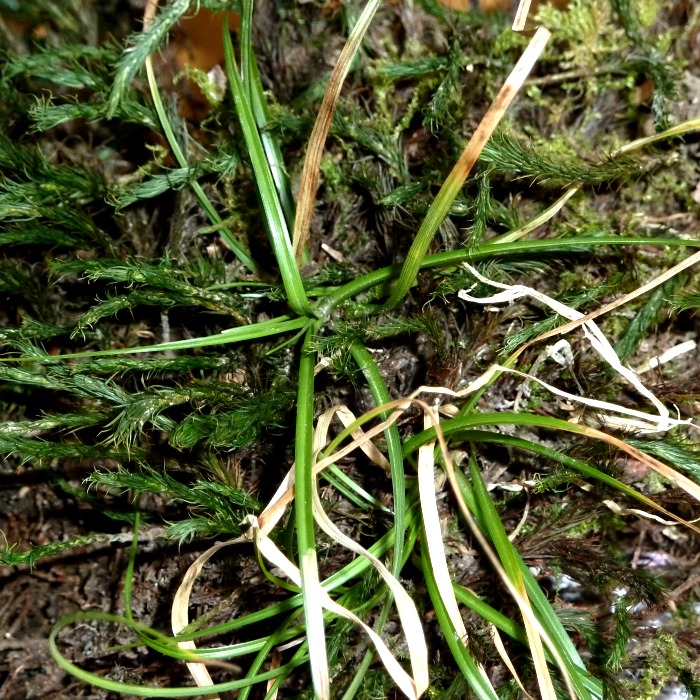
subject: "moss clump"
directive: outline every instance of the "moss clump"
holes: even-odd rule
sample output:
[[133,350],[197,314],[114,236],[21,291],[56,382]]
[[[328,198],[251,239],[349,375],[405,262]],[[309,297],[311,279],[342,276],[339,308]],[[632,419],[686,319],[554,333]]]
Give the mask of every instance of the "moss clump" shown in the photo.
[[683,679],[686,684],[693,683],[696,688],[700,679],[699,670],[696,663],[692,662],[687,649],[682,646],[671,634],[663,632],[641,643],[633,643],[629,653],[639,660],[644,660],[643,670],[639,678],[632,681],[624,681],[631,700],[655,700],[670,681],[679,681]]

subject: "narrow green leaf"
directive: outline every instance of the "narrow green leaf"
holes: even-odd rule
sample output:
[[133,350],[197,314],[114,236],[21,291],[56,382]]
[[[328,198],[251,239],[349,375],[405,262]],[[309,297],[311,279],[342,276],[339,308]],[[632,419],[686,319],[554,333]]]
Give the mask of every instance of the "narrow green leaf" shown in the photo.
[[[546,605],[549,614],[543,619],[541,613],[542,605],[537,605],[530,597],[533,582],[539,590],[539,586],[530,573],[516,549],[509,539],[501,520],[488,492],[485,482],[474,460],[470,460],[470,470],[474,495],[481,513],[480,524],[487,532],[496,550],[509,579],[518,590],[525,589],[528,603],[532,603],[539,622],[560,653],[564,666],[561,671],[567,674],[581,700],[592,697],[582,680],[581,671],[588,675],[584,665],[548,601]],[[562,634],[567,639],[563,646],[566,651],[562,652]],[[527,571],[527,576],[523,575],[523,570]],[[533,645],[530,638],[528,643]],[[529,586],[526,580],[530,581]]]
[[[199,182],[195,179],[189,183],[197,199],[212,223],[220,232],[221,236],[234,254],[249,271],[253,272],[259,271],[257,264],[229,229],[223,225],[223,221],[205,193]],[[171,122],[161,98],[152,62],[149,56],[146,62],[147,75],[155,110],[167,141],[180,167],[184,169],[189,169],[188,160],[173,129]]]
[[295,508],[299,565],[302,585],[302,593],[307,631],[307,638],[311,655],[311,670],[316,697],[329,697],[328,666],[322,606],[314,592],[319,586],[319,578],[312,506],[314,486],[313,461],[314,403],[314,370],[316,358],[312,348],[316,329],[312,327],[307,330],[299,366],[294,475],[295,491]]
[[[394,527],[396,534],[392,572],[398,578],[403,556],[404,535],[405,529],[406,492],[405,476],[400,436],[395,422],[384,431],[391,470],[394,519]],[[358,366],[363,373],[368,384],[374,401],[377,406],[383,405],[389,402],[391,398],[377,366],[367,348],[358,341],[354,341],[349,349]],[[385,420],[390,415],[386,412],[379,416],[381,420]]]
[[293,255],[289,232],[272,174],[251,107],[246,97],[245,90],[236,66],[234,52],[228,28],[224,26],[224,40],[226,67],[234,102],[248,150],[251,162],[274,252],[279,268],[290,308],[300,315],[312,316],[313,312],[309,304],[300,274]]
[[58,648],[58,635],[65,628],[75,624],[83,624],[96,621],[123,625],[154,639],[161,639],[168,643],[169,638],[153,629],[139,623],[130,621],[126,618],[111,614],[94,612],[95,613],[78,613],[67,616],[58,621],[51,630],[48,641],[49,651],[57,665],[71,675],[89,685],[116,693],[133,695],[141,697],[159,698],[198,697],[206,693],[225,692],[242,688],[275,678],[304,663],[305,659],[294,661],[256,676],[212,685],[205,691],[199,687],[185,687],[163,688],[127,683],[123,683],[106,678],[102,675],[88,672],[68,660]]
[[[462,640],[458,639],[456,632],[451,622],[446,608],[440,596],[430,562],[426,547],[421,545],[421,564],[428,592],[435,611],[438,622],[451,653],[458,667],[479,700],[499,700],[497,696],[469,653]],[[425,533],[422,531],[421,538],[425,540]]]
[[[437,269],[455,267],[466,261],[475,261],[494,258],[552,254],[559,255],[573,254],[596,249],[602,246],[642,245],[685,246],[700,249],[700,240],[691,240],[672,238],[620,237],[614,236],[582,236],[547,240],[506,242],[498,244],[488,243],[482,244],[472,251],[467,248],[435,254],[423,257],[419,266],[421,270]],[[386,284],[397,277],[401,270],[401,265],[391,265],[366,274],[332,291],[319,307],[319,312],[328,313],[335,306],[375,287]]]
[[466,145],[460,157],[443,184],[431,205],[410,248],[402,267],[400,275],[385,305],[385,309],[392,309],[403,299],[413,285],[426,253],[439,227],[447,215],[450,208],[485,145],[516,95],[524,79],[546,44],[550,33],[541,26],[536,32],[531,41]]
[[268,128],[269,116],[263,87],[254,53],[252,49],[252,29],[254,0],[243,0],[242,6],[240,35],[241,39],[241,71],[244,88],[250,102],[254,116],[287,225],[289,231],[294,229],[295,205],[291,189],[291,185],[284,162],[279,144],[275,136]]
[[[159,352],[199,348],[214,345],[221,345],[259,339],[302,329],[308,324],[308,319],[304,318],[290,319],[284,316],[275,319],[245,326],[229,329],[218,334],[183,340],[144,346],[106,350],[55,355],[41,354],[40,359],[47,362],[78,358],[99,357],[152,352]],[[36,362],[38,358],[33,355],[16,357],[0,357],[0,362]]]

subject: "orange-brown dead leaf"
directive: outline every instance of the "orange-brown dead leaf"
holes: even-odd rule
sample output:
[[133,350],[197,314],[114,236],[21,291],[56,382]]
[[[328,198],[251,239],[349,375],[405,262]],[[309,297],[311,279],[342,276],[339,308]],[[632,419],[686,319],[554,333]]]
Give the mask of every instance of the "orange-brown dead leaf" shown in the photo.
[[202,7],[196,15],[184,18],[178,24],[171,43],[175,46],[175,53],[178,69],[182,70],[188,65],[208,72],[215,65],[224,63],[224,49],[221,28],[223,21],[227,20],[229,31],[238,31],[240,24],[240,15],[236,12],[213,12]]
[[191,66],[208,73],[213,67],[224,63],[224,48],[221,28],[223,21],[227,22],[230,31],[237,31],[240,26],[240,15],[236,12],[213,12],[202,7],[197,13],[183,18],[176,26],[172,33],[170,42],[162,52],[153,56],[154,66],[160,85],[176,91],[180,97],[179,104],[180,112],[187,120],[200,121],[209,113],[209,103],[196,83],[190,79],[182,79],[175,84],[175,77]]

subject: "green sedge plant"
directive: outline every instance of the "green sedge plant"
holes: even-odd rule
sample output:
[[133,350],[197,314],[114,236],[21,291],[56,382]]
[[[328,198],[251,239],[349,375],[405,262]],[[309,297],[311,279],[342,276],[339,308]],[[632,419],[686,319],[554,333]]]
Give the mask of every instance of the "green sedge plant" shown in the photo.
[[[699,130],[698,118],[664,129],[665,97],[653,105],[659,130],[589,164],[546,154],[502,132],[490,139],[516,91],[495,105],[478,137],[463,147],[432,201],[423,198],[422,218],[402,262],[366,271],[305,277],[303,264],[311,261],[312,222],[320,172],[333,173],[323,154],[326,138],[356,139],[394,171],[397,188],[383,197],[402,206],[424,194],[428,184],[412,178],[390,152],[399,139],[382,141],[364,125],[349,127],[338,110],[343,82],[352,69],[380,3],[370,1],[358,15],[329,83],[311,134],[296,208],[280,133],[309,129],[268,99],[253,46],[255,13],[252,0],[241,1],[238,58],[226,23],[223,32],[229,98],[220,109],[236,123],[237,141],[224,140],[218,152],[195,145],[159,85],[151,58],[192,6],[176,0],[150,12],[126,51],[70,46],[57,64],[48,52],[12,57],[5,71],[2,88],[10,96],[18,78],[38,69],[49,83],[92,91],[92,101],[39,99],[28,111],[37,133],[77,119],[117,119],[158,132],[174,166],[110,190],[88,169],[51,163],[37,146],[2,140],[1,245],[26,250],[59,249],[46,267],[55,283],[84,279],[103,286],[104,297],[73,315],[43,314],[55,301],[50,290],[26,305],[19,323],[0,330],[6,353],[0,364],[3,385],[40,396],[63,391],[80,410],[54,410],[0,423],[2,452],[41,468],[60,457],[111,461],[116,466],[96,468],[87,480],[94,491],[128,494],[135,507],[116,515],[133,522],[134,533],[125,583],[124,615],[80,612],[58,621],[48,641],[52,655],[64,671],[103,690],[146,697],[186,697],[237,690],[243,699],[265,682],[269,699],[303,668],[310,669],[309,696],[331,698],[331,674],[338,675],[343,700],[362,696],[372,684],[398,685],[408,697],[449,695],[427,655],[423,633],[406,632],[408,651],[401,655],[371,644],[352,670],[338,671],[349,630],[369,620],[379,642],[389,620],[433,616],[450,656],[442,661],[475,697],[495,700],[502,692],[463,623],[463,611],[510,640],[495,646],[516,687],[548,697],[605,698],[616,692],[612,677],[630,636],[621,602],[612,665],[605,669],[606,642],[593,630],[586,654],[571,635],[577,629],[548,597],[508,533],[479,465],[479,447],[514,450],[565,472],[561,483],[592,482],[650,512],[697,529],[612,473],[532,435],[571,436],[634,456],[697,499],[698,461],[692,450],[669,441],[624,440],[587,426],[531,411],[483,411],[479,403],[534,342],[562,331],[561,319],[553,313],[507,345],[498,372],[486,373],[469,392],[432,387],[426,392],[393,397],[371,346],[370,327],[387,339],[420,326],[405,315],[420,299],[420,279],[440,280],[449,304],[468,278],[462,263],[516,272],[540,261],[643,245],[683,251],[700,247],[700,239],[596,231],[541,238],[530,238],[585,190],[645,174],[628,155]],[[253,542],[264,577],[280,591],[278,602],[217,625],[195,619],[168,635],[141,624],[131,613],[132,580],[137,563],[140,496],[165,493],[172,503],[186,503],[190,517],[169,525],[168,536],[182,542],[204,536],[233,537],[232,543]],[[124,254],[89,214],[132,208],[175,190],[183,199],[189,191],[209,222],[199,234],[220,236],[234,261],[227,268],[200,255],[181,263]],[[85,621],[128,626],[142,645],[189,664],[197,686],[165,688],[109,680],[68,660],[61,651],[59,633]],[[285,491],[265,507],[222,467],[220,453],[251,445],[278,428],[294,436]],[[511,601],[505,612],[457,580],[448,565],[433,500],[435,478],[444,471],[455,502],[455,528],[475,547],[480,563]],[[385,532],[325,579],[319,564],[326,515],[318,491],[321,480],[364,518],[382,518]],[[368,390],[375,407],[357,418],[346,415],[333,438],[317,444],[320,415],[316,376],[330,366]],[[386,85],[416,75],[450,104],[460,67],[456,43],[449,56],[375,66],[379,108],[386,120]],[[242,237],[236,211],[220,212],[220,197],[210,178],[246,171],[254,190],[245,205],[265,229],[274,264],[262,264]],[[120,337],[106,319],[157,309],[163,330],[180,307],[199,313],[201,334],[142,345]],[[526,219],[493,199],[491,181],[501,171],[565,190],[553,203]],[[389,476],[391,499],[381,502],[356,475],[343,469],[343,457],[360,449]],[[631,356],[675,283],[662,281],[617,346],[621,358]],[[9,543],[0,553],[1,563],[12,567],[92,542],[117,540],[98,534],[25,550]],[[153,462],[148,436],[152,431],[166,435],[169,448],[189,456],[198,468],[190,485],[170,473],[173,461]],[[450,214],[472,211],[474,224],[469,241],[431,254]],[[262,623],[275,629],[268,635],[228,645],[206,646],[206,639],[241,633]],[[610,3],[631,43],[639,43],[633,3]],[[4,292],[18,297],[31,275],[15,260],[3,278]],[[253,357],[269,376],[254,390],[236,375]],[[649,57],[662,88],[672,81],[672,71],[654,51]],[[547,39],[543,32],[519,68],[521,83]],[[229,674],[254,654],[243,677],[214,683],[208,671]],[[187,602],[197,574],[178,593],[179,616],[187,621]],[[144,67],[150,100],[142,100],[132,85]],[[425,429],[409,434],[399,421],[425,415]],[[427,401],[432,389],[447,404],[442,419]],[[588,309],[599,296],[580,294],[570,306]],[[294,508],[281,533],[270,534],[290,502]],[[450,119],[443,105],[431,100],[432,118]],[[483,241],[487,223],[499,220],[501,233]],[[694,295],[677,296],[676,306],[695,307]],[[406,593],[402,583],[411,576],[425,584]],[[285,649],[285,663],[269,664],[275,648]],[[111,78],[94,67],[114,63]],[[454,450],[465,452],[464,464],[453,464]],[[76,202],[74,211],[59,209],[64,201]],[[27,108],[7,103],[10,114]],[[86,247],[96,256],[74,254]]]

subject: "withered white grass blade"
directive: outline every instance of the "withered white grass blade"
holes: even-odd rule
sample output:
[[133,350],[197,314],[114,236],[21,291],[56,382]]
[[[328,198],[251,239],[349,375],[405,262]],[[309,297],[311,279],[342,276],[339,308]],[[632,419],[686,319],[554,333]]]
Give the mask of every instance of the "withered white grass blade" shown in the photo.
[[480,304],[509,303],[516,299],[527,296],[536,299],[550,308],[563,317],[582,322],[584,333],[595,350],[618,374],[626,379],[636,390],[653,404],[658,413],[658,418],[654,418],[654,422],[658,422],[659,430],[668,430],[675,423],[670,418],[668,409],[664,405],[641,381],[636,373],[623,365],[613,347],[593,320],[583,322],[584,314],[540,292],[525,285],[508,285],[496,282],[485,277],[469,264],[464,262],[464,267],[482,282],[503,290],[498,294],[487,297],[474,297],[463,291],[458,292],[458,296],[463,299]]
[[[335,602],[320,585],[308,593],[316,596],[324,608],[357,624],[369,635],[383,663],[398,686],[410,700],[418,700],[419,695],[418,688],[414,681],[399,664],[381,638],[368,626],[353,613]],[[253,518],[252,536],[261,554],[284,573],[289,578],[298,585],[302,584],[299,570],[277,547],[257,525]],[[313,655],[315,650],[310,649],[311,661],[314,662]]]
[[695,350],[698,344],[696,340],[689,340],[678,344],[670,348],[659,355],[650,358],[633,369],[638,374],[645,373],[662,365],[672,361],[683,355]]
[[255,517],[251,517],[251,527],[248,533],[249,537],[258,548],[260,552],[267,560],[281,571],[297,586],[301,586],[301,575],[298,567],[292,562],[284,554],[259,526],[259,523]]
[[335,463],[359,447],[360,448],[374,438],[381,434],[402,415],[411,402],[405,399],[390,402],[379,408],[385,410],[395,409],[385,420],[368,430],[363,432],[361,436],[339,449],[334,453],[318,461],[314,466],[314,473],[317,474],[331,464]]
[[[387,471],[391,468],[388,460],[376,446],[372,441],[359,443],[360,448],[373,463]],[[340,406],[337,412],[338,417],[346,428],[352,424],[356,419],[353,413],[344,406]],[[364,437],[364,432],[360,427],[351,433],[353,438],[358,439]]]
[[[419,448],[418,461],[418,470],[419,496],[429,558],[438,590],[445,606],[448,615],[457,635],[466,643],[467,633],[454,593],[452,582],[447,564],[441,525],[437,505],[435,486],[434,453],[435,441]],[[430,428],[432,424],[427,414],[424,414],[424,428]]]
[[[336,527],[328,517],[324,510],[317,491],[314,491],[314,515],[317,523],[334,540],[357,554],[369,560],[386,583],[393,595],[409,651],[409,655],[413,677],[411,683],[416,696],[422,695],[427,689],[429,685],[428,668],[428,652],[421,621],[413,601],[406,591],[383,563],[361,546],[349,538]],[[401,678],[393,678],[399,686],[406,681],[402,674]]]
[[283,480],[270,501],[258,518],[260,529],[267,534],[271,531],[283,516],[287,506],[293,499],[294,495],[294,464],[285,476]]
[[[292,582],[301,587],[302,583],[300,570],[280,551],[274,543],[261,529],[257,518],[250,517],[251,527],[247,534],[254,542],[261,554],[270,562],[284,573]],[[318,679],[316,684],[317,694],[320,700],[330,700],[330,676],[325,645],[313,647],[309,640],[309,661],[314,678]],[[328,597],[321,587],[317,577],[313,577],[313,572],[317,570],[315,566],[310,568],[312,576],[307,575],[304,582],[306,596],[313,596],[314,601],[320,601],[323,607],[327,607],[324,601]],[[322,628],[323,621],[321,616],[320,621],[321,629],[315,630],[308,628],[313,622],[307,619],[306,623],[307,639],[320,639],[325,640],[325,632]]]
[[[427,647],[420,619],[412,599],[398,581],[382,563],[364,548],[341,532],[333,523],[324,510],[316,487],[313,489],[313,511],[316,522],[333,540],[370,561],[387,584],[393,596],[407,643],[413,676],[412,682],[415,693],[419,696],[426,690],[429,684]],[[346,427],[351,426],[356,420],[354,414],[344,406],[340,405],[331,408],[324,412],[317,422],[314,434],[314,454],[317,455],[326,443],[331,421],[336,415]],[[388,462],[375,445],[364,439],[366,434],[360,427],[351,432],[355,440],[353,444],[360,447],[379,466],[388,466]],[[393,679],[399,684],[404,683],[406,679],[402,677]]]
[[[356,418],[352,411],[344,405],[337,405],[328,409],[318,418],[313,441],[313,450],[315,457],[325,446],[328,439],[328,431],[334,417],[337,417],[346,428],[356,422]],[[386,470],[390,468],[388,460],[370,440],[363,440],[366,431],[359,427],[350,433],[357,442],[352,444],[361,449],[372,462]]]
[[[437,504],[435,485],[434,452],[435,443],[432,442],[419,448],[418,465],[419,497],[429,559],[439,594],[451,623],[461,642],[466,646],[468,636],[455,596],[451,578],[447,564]],[[482,665],[477,663],[478,670],[488,685],[495,691]],[[431,428],[434,424],[427,411],[424,415],[424,428]]]
[[[189,625],[189,602],[192,589],[203,567],[216,552],[225,547],[239,542],[241,538],[237,540],[232,540],[215,544],[196,559],[190,566],[184,576],[173,599],[171,611],[171,626],[173,634],[177,635]],[[204,663],[188,662],[187,667],[197,686],[204,687],[213,685],[213,681]],[[178,642],[179,648],[192,650],[197,648],[193,640]],[[214,693],[209,696],[218,700],[218,695]]]
[[550,31],[543,27],[539,27],[496,97],[490,107],[466,148],[466,152],[473,148],[477,158],[484,146],[495,130],[516,95],[519,91],[545,47],[551,35]]
[[[674,419],[669,416],[660,416],[629,408],[609,402],[576,395],[558,388],[533,375],[499,365],[493,365],[497,371],[516,375],[525,379],[529,382],[534,382],[545,388],[552,393],[570,401],[605,411],[612,412],[634,417],[636,421],[630,421],[627,427],[638,432],[664,432],[670,428],[690,424],[690,419]],[[619,426],[624,428],[624,423]]]
[[337,405],[331,407],[322,413],[317,419],[313,437],[312,449],[315,456],[324,448],[327,442],[329,429],[334,417],[343,407]]
[[522,530],[526,523],[529,515],[530,509],[530,492],[529,488],[525,487],[526,499],[526,503],[520,520],[516,526],[508,535],[508,539],[513,543]]
[[520,32],[526,29],[526,24],[531,4],[531,0],[520,0],[517,8],[512,26],[512,30]]
[[[544,333],[527,343],[523,348],[529,347],[533,344],[548,338],[566,333],[615,309],[654,289],[686,269],[700,262],[700,250],[633,291],[583,316]],[[700,120],[696,121],[700,127]]]
[[[645,519],[654,521],[667,526],[679,526],[681,523],[671,520],[665,520],[661,517],[636,508],[623,508],[610,499],[607,499],[602,501],[613,513],[620,515],[636,515]],[[695,521],[689,521],[692,522],[697,522],[697,518]]]
[[[551,678],[544,651],[543,637],[541,635],[543,629],[537,620],[521,579],[519,583],[520,598],[515,598],[522,615],[537,679],[541,697],[547,700],[558,700]],[[569,689],[569,693],[572,698],[576,697],[565,667],[561,664],[560,669],[565,676]],[[514,588],[518,587],[513,582]]]
[[[282,517],[287,507],[294,497],[294,466],[289,471],[266,507],[259,517],[259,528],[267,534],[272,530]],[[336,462],[359,447],[362,448],[375,437],[380,434],[400,416],[403,410],[396,410],[387,419],[335,453],[325,458],[313,466],[315,476],[328,466]],[[393,402],[390,407],[399,406],[403,402]]]
[[[318,700],[330,700],[330,673],[324,621],[322,611],[325,599],[331,600],[325,593],[320,584],[316,553],[312,548],[300,554],[300,566],[304,570],[303,593],[306,600],[311,601],[311,605],[306,608],[305,622],[309,651],[309,662]],[[315,608],[313,617],[308,611]],[[301,577],[297,585],[302,586]]]

